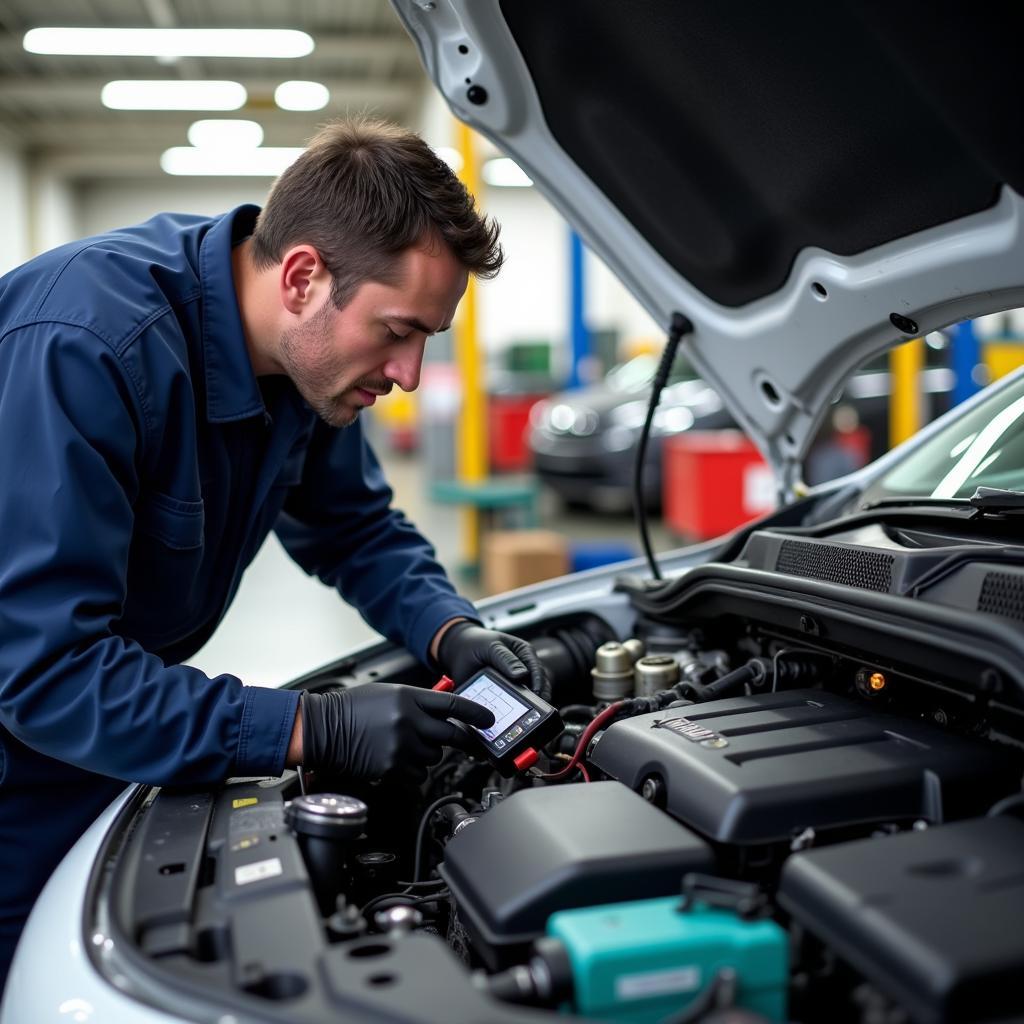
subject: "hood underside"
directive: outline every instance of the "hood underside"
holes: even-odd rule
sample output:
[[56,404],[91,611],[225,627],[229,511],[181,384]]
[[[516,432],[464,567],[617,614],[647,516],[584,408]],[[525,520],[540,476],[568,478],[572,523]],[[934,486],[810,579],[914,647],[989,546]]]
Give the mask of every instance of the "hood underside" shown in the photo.
[[1024,90],[1014,56],[1024,14],[1019,5],[841,3],[679,3],[675,0],[628,0],[611,4],[583,0],[393,0],[432,77],[456,114],[512,156],[665,329],[676,310],[694,322],[687,355],[776,467],[784,493],[796,483],[799,459],[842,381],[857,365],[889,345],[969,317],[1024,304],[1024,145],[1021,130]]

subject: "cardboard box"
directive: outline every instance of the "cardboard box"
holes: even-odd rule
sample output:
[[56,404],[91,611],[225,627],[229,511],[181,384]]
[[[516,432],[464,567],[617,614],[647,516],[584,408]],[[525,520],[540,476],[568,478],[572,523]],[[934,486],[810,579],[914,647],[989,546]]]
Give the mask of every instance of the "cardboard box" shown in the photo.
[[555,532],[546,530],[520,530],[516,531],[492,531],[484,537],[482,545],[482,581],[485,593],[492,594],[567,574],[570,568],[567,539]]

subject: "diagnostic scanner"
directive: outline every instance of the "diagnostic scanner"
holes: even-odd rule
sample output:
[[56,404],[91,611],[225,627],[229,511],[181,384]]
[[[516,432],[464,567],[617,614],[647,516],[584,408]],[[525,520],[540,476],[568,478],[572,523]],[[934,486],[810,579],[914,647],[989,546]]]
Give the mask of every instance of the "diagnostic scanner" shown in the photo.
[[[494,724],[486,729],[468,727],[478,739],[486,757],[503,776],[510,777],[518,771],[525,771],[536,762],[539,749],[563,732],[563,723],[557,710],[526,687],[510,681],[487,667],[453,690],[456,694],[488,708],[494,715]],[[448,689],[443,680],[436,688]]]

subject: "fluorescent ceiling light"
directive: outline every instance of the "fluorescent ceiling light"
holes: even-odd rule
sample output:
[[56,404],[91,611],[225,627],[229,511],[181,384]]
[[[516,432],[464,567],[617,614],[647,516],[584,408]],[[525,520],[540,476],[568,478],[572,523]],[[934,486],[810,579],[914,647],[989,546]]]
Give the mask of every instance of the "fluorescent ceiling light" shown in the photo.
[[489,160],[484,163],[481,172],[483,180],[489,185],[497,187],[528,187],[532,185],[532,181],[512,159],[503,157]]
[[434,150],[436,156],[446,163],[457,174],[462,170],[464,162],[460,151],[452,147],[435,147]]
[[23,41],[24,50],[39,54],[107,56],[210,57],[294,58],[308,55],[314,48],[314,40],[306,33],[294,30],[239,29],[86,28],[37,28],[26,32]]
[[293,80],[284,82],[277,87],[274,94],[275,102],[279,108],[291,111],[308,111],[319,110],[326,106],[330,99],[330,93],[326,86],[318,82]]
[[101,102],[110,109],[139,110],[234,110],[243,106],[247,100],[246,90],[240,83],[229,81],[207,80],[119,80],[106,83],[101,93]]
[[248,150],[204,149],[189,147],[172,147],[163,153],[160,161],[161,167],[167,174],[191,176],[256,176],[275,177],[281,173],[305,151],[300,147],[262,147]]
[[227,149],[250,150],[260,146],[265,135],[260,124],[251,120],[219,119],[203,119],[195,122],[188,128],[187,139],[193,147],[204,149]]

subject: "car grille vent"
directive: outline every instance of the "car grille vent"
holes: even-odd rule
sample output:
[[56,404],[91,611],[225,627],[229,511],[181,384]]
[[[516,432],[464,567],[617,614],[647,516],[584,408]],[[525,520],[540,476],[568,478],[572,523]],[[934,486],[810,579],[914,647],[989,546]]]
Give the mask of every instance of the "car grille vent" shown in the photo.
[[881,592],[889,592],[891,588],[894,556],[877,552],[862,551],[797,541],[786,541],[782,544],[776,566],[776,571],[787,574],[844,584],[849,586]]
[[985,576],[978,601],[977,610],[981,612],[1024,621],[1024,575],[991,571]]

